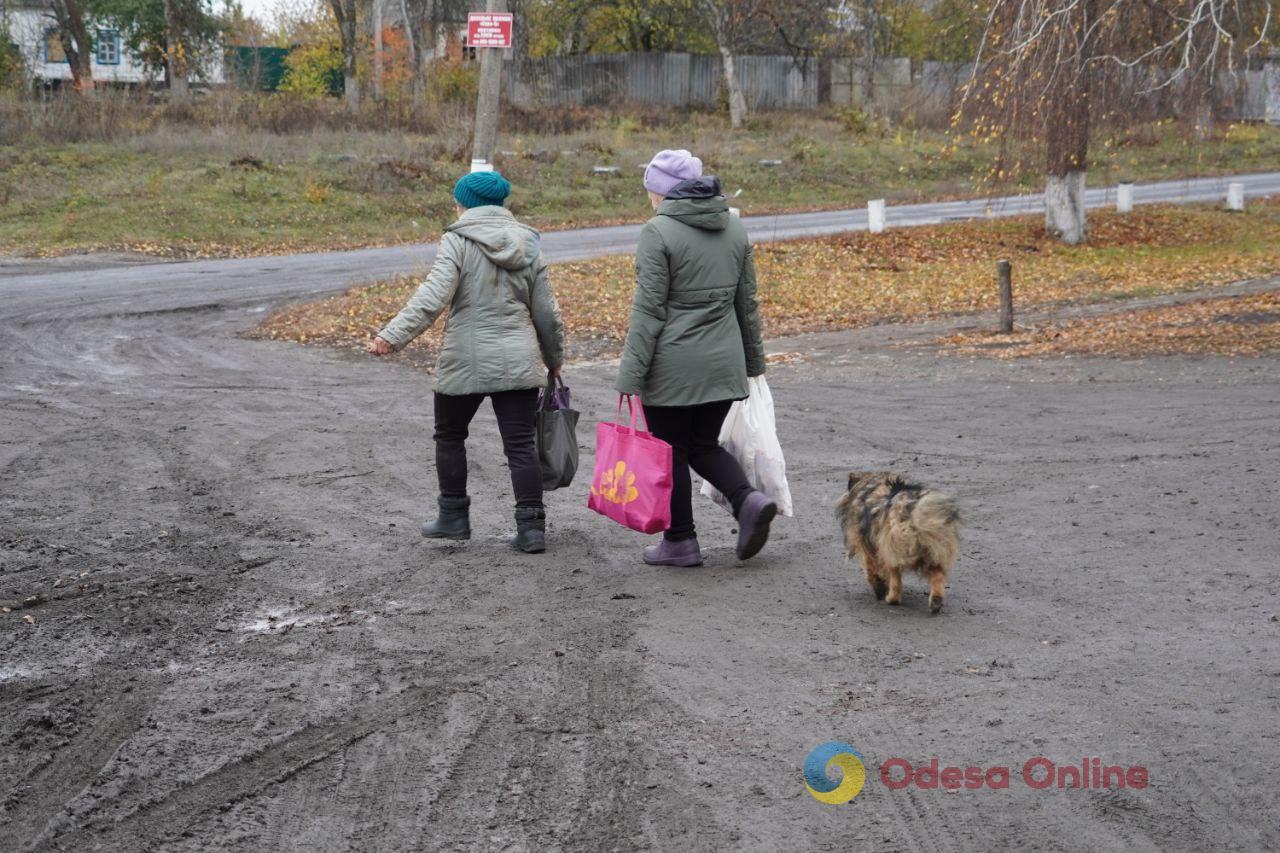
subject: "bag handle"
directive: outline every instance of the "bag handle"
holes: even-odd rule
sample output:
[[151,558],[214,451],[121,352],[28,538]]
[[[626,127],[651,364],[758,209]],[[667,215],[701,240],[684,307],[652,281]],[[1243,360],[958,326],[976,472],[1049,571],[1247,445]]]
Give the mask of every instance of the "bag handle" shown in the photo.
[[639,432],[648,432],[647,419],[644,414],[642,403],[638,395],[620,394],[616,416],[618,424],[622,425],[621,417],[623,398],[627,400],[630,422],[630,429],[636,433],[637,410],[641,426]]
[[[547,386],[541,396],[541,409],[544,411],[550,410],[556,389],[558,377],[550,370],[547,371]],[[563,378],[559,379],[560,386],[563,386]]]

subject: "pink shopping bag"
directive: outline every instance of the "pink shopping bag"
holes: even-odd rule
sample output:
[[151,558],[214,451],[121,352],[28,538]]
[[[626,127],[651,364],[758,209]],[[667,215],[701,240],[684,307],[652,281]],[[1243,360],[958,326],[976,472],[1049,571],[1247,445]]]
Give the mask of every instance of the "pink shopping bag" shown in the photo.
[[[588,502],[589,508],[634,530],[648,534],[667,530],[671,523],[670,503],[672,491],[672,447],[648,432],[641,404],[627,395],[620,395],[617,423],[597,423],[595,463]],[[624,396],[627,402],[631,420],[630,427],[621,423],[621,409]],[[641,429],[635,427],[637,408],[640,416]]]

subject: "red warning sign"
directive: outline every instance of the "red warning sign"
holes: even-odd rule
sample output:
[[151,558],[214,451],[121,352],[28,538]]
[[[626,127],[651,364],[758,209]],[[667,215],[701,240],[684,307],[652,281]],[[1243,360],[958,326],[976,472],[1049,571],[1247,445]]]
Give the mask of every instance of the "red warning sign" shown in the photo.
[[474,48],[511,48],[514,17],[513,13],[470,12],[468,16],[467,46]]

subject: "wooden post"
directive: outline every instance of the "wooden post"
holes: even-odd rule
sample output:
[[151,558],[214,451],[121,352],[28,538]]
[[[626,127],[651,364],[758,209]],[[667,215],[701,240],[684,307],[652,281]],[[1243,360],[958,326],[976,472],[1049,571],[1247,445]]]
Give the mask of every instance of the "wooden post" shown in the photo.
[[1011,261],[1003,259],[997,262],[997,268],[999,283],[1000,315],[1000,333],[1011,333],[1013,329],[1013,311]]
[[[492,163],[496,142],[499,110],[502,63],[502,50],[498,48],[477,48],[481,65],[476,111],[472,159]],[[507,12],[506,0],[487,0],[486,12]]]

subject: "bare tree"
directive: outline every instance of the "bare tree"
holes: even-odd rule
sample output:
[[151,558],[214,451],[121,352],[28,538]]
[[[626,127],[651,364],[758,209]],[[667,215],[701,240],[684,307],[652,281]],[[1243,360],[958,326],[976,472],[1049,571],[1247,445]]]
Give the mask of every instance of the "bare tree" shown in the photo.
[[360,96],[357,74],[358,33],[357,24],[357,0],[328,0],[338,28],[343,58],[344,95],[347,108],[354,110],[359,106]]
[[721,57],[729,102],[731,127],[740,128],[747,112],[747,106],[735,64],[735,56],[741,53],[751,26],[761,13],[764,0],[698,0],[698,7],[712,32]]
[[56,24],[57,34],[71,71],[73,89],[82,94],[88,94],[93,91],[94,85],[92,66],[93,45],[90,41],[82,7],[79,0],[54,0],[51,4],[51,12]]
[[464,19],[467,12],[467,3],[463,0],[399,0],[401,14],[406,24],[406,37],[409,43],[410,62],[415,70],[412,86],[415,101],[422,99],[424,83],[431,71],[432,63],[441,57],[437,55],[439,38],[447,23]]
[[993,0],[977,63],[964,100],[981,135],[1044,143],[1046,229],[1070,244],[1086,239],[1084,192],[1091,126],[1098,116],[1121,122],[1132,114],[1132,103],[1116,108],[1121,96],[1131,99],[1165,89],[1176,90],[1202,119],[1218,77],[1234,71],[1266,38],[1271,25],[1271,0],[1024,0]]

